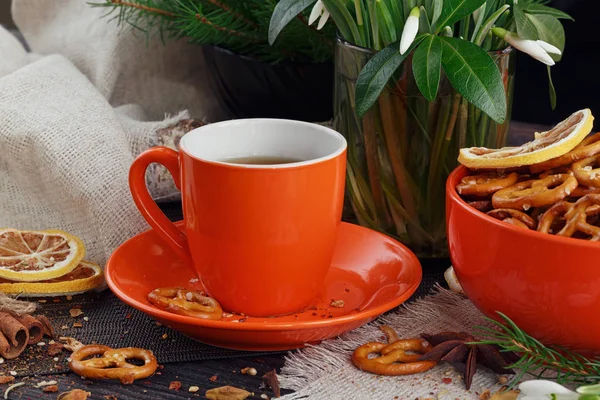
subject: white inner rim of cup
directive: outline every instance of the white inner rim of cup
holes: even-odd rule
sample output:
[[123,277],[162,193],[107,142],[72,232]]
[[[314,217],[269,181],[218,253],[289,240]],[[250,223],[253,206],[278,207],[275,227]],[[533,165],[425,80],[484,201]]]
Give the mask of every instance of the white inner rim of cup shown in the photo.
[[[287,168],[313,164],[334,158],[344,151],[347,145],[345,138],[339,133],[329,128],[316,124],[299,121],[276,119],[240,119],[206,125],[191,131],[184,135],[180,142],[180,149],[192,157],[205,161],[245,168]],[[277,157],[302,160],[303,161],[281,164],[242,164],[226,162],[228,160],[247,157]]]

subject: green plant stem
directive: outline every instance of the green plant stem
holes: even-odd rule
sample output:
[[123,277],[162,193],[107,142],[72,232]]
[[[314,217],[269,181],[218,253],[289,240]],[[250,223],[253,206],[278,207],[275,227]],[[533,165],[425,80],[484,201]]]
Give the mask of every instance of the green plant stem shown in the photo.
[[463,98],[460,105],[459,110],[459,117],[458,121],[459,125],[459,136],[457,150],[466,147],[467,134],[468,128],[468,105],[466,99]]
[[482,147],[490,146],[486,144],[487,135],[490,123],[490,118],[485,113],[481,113],[481,117],[478,124],[479,129],[478,136],[478,140]]
[[382,46],[381,45],[379,30],[379,24],[376,11],[376,7],[374,1],[367,1],[368,12],[370,17],[370,23],[372,42],[372,48],[376,50],[381,50]]
[[369,113],[364,116],[362,121],[363,129],[363,135],[369,182],[375,208],[374,213],[374,220],[377,225],[387,227],[391,222],[388,217],[382,188],[379,170],[379,160],[377,146],[377,130],[375,122],[376,109]]
[[409,133],[406,128],[407,122],[407,112],[405,103],[400,99],[398,95],[392,94],[390,97],[392,104],[392,109],[394,112],[395,118],[394,116],[395,127],[394,129],[399,139],[401,155],[403,160],[409,160],[408,154],[409,148]]
[[446,131],[450,117],[451,102],[449,97],[444,96],[441,100],[441,104],[439,110],[438,122],[436,128],[433,147],[431,152],[428,179],[427,197],[431,199],[432,193],[431,187],[433,187],[435,178],[435,172],[437,168],[438,158],[445,136]]
[[476,122],[475,107],[469,102],[468,109],[468,138],[469,142],[467,143],[466,147],[478,146],[476,128]]
[[[401,199],[403,207],[410,216],[417,216],[417,211],[413,191],[410,190],[407,174],[404,165],[404,161],[401,156],[401,151],[398,137],[394,131],[392,121],[394,117],[391,106],[390,99],[390,92],[384,91],[381,95],[378,101],[382,117],[383,130],[392,169],[395,177],[396,183]],[[420,234],[416,234],[415,240],[420,240]]]

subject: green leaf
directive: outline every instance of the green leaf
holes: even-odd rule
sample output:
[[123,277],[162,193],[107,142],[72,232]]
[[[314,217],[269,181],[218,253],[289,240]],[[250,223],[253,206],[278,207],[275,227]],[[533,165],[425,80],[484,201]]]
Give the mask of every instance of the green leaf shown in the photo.
[[[560,21],[555,17],[548,15],[539,15],[527,14],[527,18],[535,25],[537,30],[539,33],[539,39],[548,42],[563,51],[565,46],[565,31]],[[559,60],[561,57],[557,55],[551,54],[554,60]]]
[[406,20],[407,19],[409,14],[413,7],[410,0],[402,0],[404,15],[404,20]]
[[300,13],[309,6],[318,0],[282,0],[276,6],[271,17],[268,35],[269,44],[273,45],[277,37],[287,24],[293,20]]
[[357,80],[355,93],[357,114],[361,117],[372,107],[385,87],[390,78],[402,63],[411,53],[414,48],[424,39],[426,35],[418,35],[409,49],[402,56],[399,52],[399,41],[395,42],[378,52],[363,68]]
[[557,100],[556,91],[553,82],[551,74],[551,68],[548,64],[547,69],[549,84],[549,94],[551,106],[551,110],[555,110],[557,104]]
[[416,83],[420,91],[427,100],[432,101],[436,98],[440,80],[441,70],[442,46],[440,39],[436,36],[428,35],[416,49],[413,56],[413,72]]
[[487,0],[445,0],[443,6],[442,13],[439,20],[439,24],[437,24],[436,33],[448,25],[452,25],[456,22],[469,15],[480,7]]
[[491,29],[499,18],[509,7],[509,5],[504,5],[493,13],[482,25],[474,40],[472,40],[474,44],[481,46],[486,36]]
[[385,46],[397,40],[397,34],[394,26],[392,14],[386,4],[383,0],[376,0],[376,6],[377,18],[380,22],[379,30]]
[[480,47],[470,42],[456,38],[441,37],[442,49],[442,66],[448,79],[455,89],[468,101],[487,114],[498,123],[503,123],[506,117],[507,105],[503,82],[498,68],[490,56]]
[[433,8],[433,0],[425,0],[423,5],[422,3],[422,5],[425,9],[427,13],[427,17],[429,21],[431,21]]
[[392,14],[394,24],[396,31],[396,36],[399,37],[403,29],[405,19],[404,16],[402,6],[402,2],[398,0],[388,0],[388,8]]
[[525,11],[532,14],[541,15],[549,15],[559,19],[564,19],[575,20],[571,16],[564,12],[554,8],[546,6],[542,4],[537,4],[533,3],[528,5]]
[[340,33],[345,40],[358,45],[363,45],[361,37],[355,20],[348,10],[345,6],[345,2],[338,0],[322,0],[325,6],[330,13],[331,17],[334,21]]
[[498,7],[498,0],[486,0],[486,17],[489,18],[489,17]]
[[418,32],[421,33],[431,33],[431,27],[428,18],[426,9],[422,6],[420,7],[419,22],[419,28]]
[[475,39],[477,34],[480,30],[485,18],[486,13],[486,9],[487,3],[484,3],[479,10],[479,14],[472,34],[471,41],[473,43]]
[[442,10],[443,6],[443,0],[434,0],[433,3],[433,15],[431,21],[431,22],[432,29],[436,29],[437,23],[441,15]]
[[517,33],[522,39],[538,40],[538,32],[536,27],[521,8],[521,7],[518,3],[513,6],[514,17],[517,29]]

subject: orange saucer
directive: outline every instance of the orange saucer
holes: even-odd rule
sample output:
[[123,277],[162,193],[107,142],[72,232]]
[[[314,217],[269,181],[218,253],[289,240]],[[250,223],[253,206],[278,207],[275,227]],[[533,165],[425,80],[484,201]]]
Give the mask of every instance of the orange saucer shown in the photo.
[[[155,288],[177,286],[199,290],[203,289],[193,270],[184,264],[174,252],[151,230],[138,235],[122,244],[112,255],[105,268],[106,280],[112,291],[124,302],[189,337],[214,346],[251,351],[284,350],[298,348],[337,336],[370,322],[383,313],[400,305],[414,293],[421,282],[422,272],[418,259],[407,248],[390,238],[374,231],[351,224],[341,223],[332,263],[323,288],[313,307],[299,313],[274,318],[257,318],[234,315],[218,321],[206,320],[172,314],[152,306],[146,299],[147,294]],[[344,300],[343,308],[331,307],[332,300]]]

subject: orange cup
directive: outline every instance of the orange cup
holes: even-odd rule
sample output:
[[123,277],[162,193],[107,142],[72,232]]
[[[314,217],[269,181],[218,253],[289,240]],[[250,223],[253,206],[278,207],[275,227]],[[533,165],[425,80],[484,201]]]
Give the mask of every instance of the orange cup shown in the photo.
[[[179,152],[163,147],[152,148],[141,154],[131,166],[129,180],[133,198],[140,212],[152,227],[184,260],[193,266],[209,295],[217,299],[226,311],[260,317],[276,316],[300,311],[311,305],[321,287],[331,262],[343,204],[346,161],[346,141],[338,132],[319,125],[296,121],[269,119],[241,119],[206,125],[188,133],[181,139]],[[145,174],[148,165],[155,162],[162,164],[169,170],[182,194],[185,231],[181,231],[169,221],[152,199],[146,187]],[[243,157],[277,157],[299,161],[282,164],[242,164],[229,161]]]

